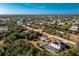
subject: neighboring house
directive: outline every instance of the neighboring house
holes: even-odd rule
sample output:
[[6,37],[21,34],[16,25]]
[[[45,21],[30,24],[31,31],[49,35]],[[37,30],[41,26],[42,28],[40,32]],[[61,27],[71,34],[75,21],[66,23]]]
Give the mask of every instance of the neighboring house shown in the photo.
[[2,18],[0,18],[0,32],[6,31],[7,29],[6,23],[7,25],[6,19]]
[[30,25],[34,22],[30,21],[27,21],[26,24],[28,25]]
[[78,21],[77,21],[72,24],[73,25],[78,25],[79,23]]
[[46,36],[41,36],[43,37],[39,37],[42,41],[49,42],[50,41],[48,37]]
[[58,25],[64,25],[65,23],[66,22],[62,22],[58,23]]
[[7,30],[7,26],[2,26],[1,24],[0,28],[0,32],[6,31]]
[[79,27],[74,25],[73,24],[69,30],[73,31],[77,31]]
[[19,20],[17,22],[18,25],[22,25],[23,23],[22,24],[23,19]]
[[47,36],[43,36],[39,38],[42,40],[48,40],[48,37]]
[[17,23],[19,25],[24,25],[22,24],[28,25],[32,24],[32,21],[31,20],[21,19],[22,20],[18,20]]

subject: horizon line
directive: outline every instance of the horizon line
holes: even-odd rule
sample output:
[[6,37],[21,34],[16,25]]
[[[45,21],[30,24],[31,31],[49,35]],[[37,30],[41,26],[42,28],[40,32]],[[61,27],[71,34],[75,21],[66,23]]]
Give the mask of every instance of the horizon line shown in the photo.
[[79,15],[79,14],[0,14],[1,15]]

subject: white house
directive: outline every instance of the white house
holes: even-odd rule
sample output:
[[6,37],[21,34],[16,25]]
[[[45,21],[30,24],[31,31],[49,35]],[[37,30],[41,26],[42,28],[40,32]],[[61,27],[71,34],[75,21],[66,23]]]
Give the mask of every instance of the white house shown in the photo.
[[66,23],[64,22],[59,22],[58,25],[64,25]]
[[73,24],[69,30],[73,31],[77,31],[79,27],[74,25]]
[[48,50],[52,52],[58,53],[59,52],[70,48],[70,46],[65,43],[60,41],[60,40],[55,41],[57,42],[50,42],[50,43],[45,45],[44,47]]
[[23,19],[22,19],[18,21],[17,22],[18,25],[22,25],[23,23],[22,24]]
[[46,36],[41,36],[43,37],[39,37],[42,41],[49,42],[50,41],[48,37]]
[[38,37],[42,40],[48,40],[48,37],[47,36]]

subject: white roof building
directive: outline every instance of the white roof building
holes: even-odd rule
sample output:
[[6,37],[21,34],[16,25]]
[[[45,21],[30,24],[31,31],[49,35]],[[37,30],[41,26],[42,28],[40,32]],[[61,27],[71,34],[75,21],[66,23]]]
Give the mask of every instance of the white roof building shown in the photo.
[[0,32],[5,31],[7,30],[7,26],[0,26]]
[[56,49],[60,49],[61,47],[58,45],[51,43],[48,45],[51,46]]
[[48,37],[44,36],[40,37],[38,37],[42,40],[48,40]]
[[49,38],[46,36],[41,36],[43,37],[39,37],[42,41],[49,42],[50,42]]
[[74,25],[73,24],[69,30],[73,31],[77,31],[79,27],[78,27]]
[[22,25],[23,24],[22,21],[24,19],[22,19],[18,21],[17,22],[18,25]]

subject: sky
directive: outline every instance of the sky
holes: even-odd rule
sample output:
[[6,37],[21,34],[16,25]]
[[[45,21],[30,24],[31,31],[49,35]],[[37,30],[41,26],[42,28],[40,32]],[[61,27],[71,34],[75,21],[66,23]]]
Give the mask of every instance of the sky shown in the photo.
[[0,3],[0,14],[79,14],[79,3]]

